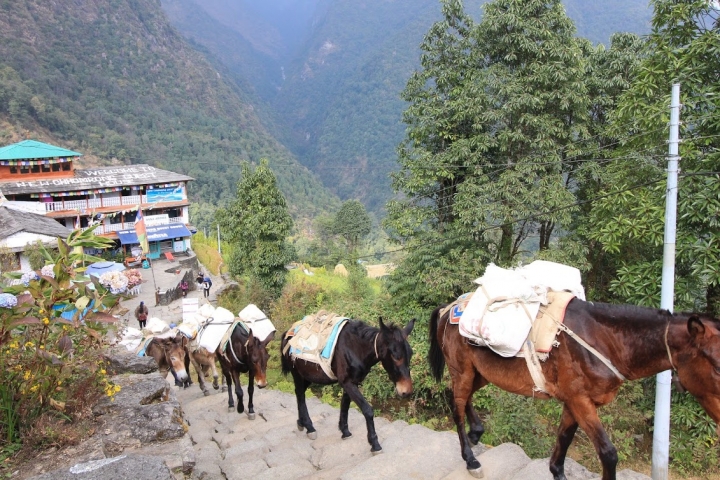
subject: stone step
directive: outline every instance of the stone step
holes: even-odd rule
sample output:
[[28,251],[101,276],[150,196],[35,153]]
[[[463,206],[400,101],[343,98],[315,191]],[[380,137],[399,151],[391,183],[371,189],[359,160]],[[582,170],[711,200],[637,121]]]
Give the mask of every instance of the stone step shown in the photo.
[[[317,431],[317,438],[312,440],[296,427],[297,407],[294,395],[275,390],[255,389],[254,404],[256,415],[254,420],[227,407],[227,392],[212,391],[207,398],[195,384],[186,389],[174,389],[187,423],[197,461],[191,478],[207,480],[222,479],[338,479],[349,480],[410,478],[425,480],[467,480],[471,478],[461,457],[458,437],[455,432],[436,432],[422,426],[377,417],[373,420],[384,453],[374,455],[370,452],[365,419],[354,406],[349,410],[348,423],[352,437],[343,440],[338,428],[339,410],[312,397],[306,399],[308,410]],[[519,446],[508,443],[492,448],[480,444],[472,449],[483,466],[484,479],[491,480],[552,479],[548,466],[548,458],[531,460]],[[588,480],[601,477],[568,458],[565,469],[568,480]],[[619,480],[645,480],[650,478],[625,469],[616,475]],[[247,391],[243,387],[245,407],[247,408]]]

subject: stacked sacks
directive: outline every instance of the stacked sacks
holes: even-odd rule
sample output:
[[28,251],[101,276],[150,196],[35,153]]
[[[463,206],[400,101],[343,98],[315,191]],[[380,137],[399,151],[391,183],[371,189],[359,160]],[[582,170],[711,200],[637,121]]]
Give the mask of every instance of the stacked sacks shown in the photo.
[[237,315],[241,320],[246,323],[248,327],[252,330],[253,335],[261,341],[261,342],[276,331],[275,327],[268,317],[254,304],[249,304]]

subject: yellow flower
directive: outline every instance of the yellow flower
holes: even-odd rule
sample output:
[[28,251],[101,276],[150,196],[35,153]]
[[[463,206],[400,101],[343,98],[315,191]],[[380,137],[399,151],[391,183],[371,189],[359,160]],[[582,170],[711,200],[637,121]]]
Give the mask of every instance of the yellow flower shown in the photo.
[[40,314],[44,314],[45,312],[45,310],[41,308],[39,311]]
[[58,386],[61,386],[62,384],[62,380],[58,380],[57,383]]
[[23,376],[24,380],[28,380],[30,378],[31,374],[32,373],[28,370],[26,371],[25,371]]
[[36,384],[34,385],[30,388],[31,393],[32,392],[34,392],[38,390],[39,386]]
[[62,326],[63,331],[67,331],[67,326],[65,325]]
[[116,393],[121,391],[121,389],[120,385],[115,385],[114,388],[114,390]]
[[27,348],[31,348],[34,347],[34,343],[31,341],[27,341],[29,342],[26,342],[24,346]]
[[38,347],[40,348],[38,349],[44,350],[45,347],[42,345]]
[[48,325],[50,322],[48,318],[46,316],[42,321],[44,325]]
[[106,370],[105,369],[101,369],[100,372],[103,376],[104,375],[106,374]]

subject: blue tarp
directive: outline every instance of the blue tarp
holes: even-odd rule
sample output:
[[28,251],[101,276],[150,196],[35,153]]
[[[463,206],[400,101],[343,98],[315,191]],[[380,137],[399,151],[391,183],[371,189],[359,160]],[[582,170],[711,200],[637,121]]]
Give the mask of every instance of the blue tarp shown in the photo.
[[[192,235],[184,224],[178,223],[172,223],[172,224],[152,226],[147,226],[146,229],[149,243],[181,237],[188,237]],[[122,245],[131,244],[139,244],[135,230],[131,229],[132,230],[122,230],[117,232],[120,241]]]

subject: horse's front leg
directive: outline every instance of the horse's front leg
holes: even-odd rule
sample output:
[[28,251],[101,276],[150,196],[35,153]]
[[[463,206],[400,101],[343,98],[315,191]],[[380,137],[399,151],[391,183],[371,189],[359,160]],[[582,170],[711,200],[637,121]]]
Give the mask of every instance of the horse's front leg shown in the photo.
[[341,384],[345,392],[349,397],[350,400],[354,401],[361,411],[366,421],[368,442],[371,444],[371,452],[374,454],[382,453],[382,448],[379,443],[374,424],[374,414],[372,406],[368,403],[360,391],[358,386],[349,381],[347,381]]
[[234,408],[234,400],[232,388],[232,384],[233,380],[229,368],[225,364],[221,364],[221,368],[223,376],[227,385],[228,399],[228,409]]
[[349,431],[348,424],[348,418],[349,408],[351,400],[350,397],[346,391],[343,391],[343,395],[341,400],[340,415],[339,424],[339,428],[342,433],[342,438],[346,439],[352,436],[351,432]]
[[580,398],[566,403],[564,407],[569,408],[571,414],[593,443],[603,468],[602,480],[616,480],[616,470],[618,459],[617,451],[603,427],[597,414],[597,409],[595,405],[590,399],[584,398]]
[[567,451],[573,439],[578,427],[578,423],[572,415],[569,409],[564,405],[556,442],[549,463],[550,470],[553,475],[554,480],[567,480],[564,471],[564,463]]
[[248,372],[249,379],[248,388],[248,410],[247,415],[250,420],[255,420],[255,414],[253,406],[254,381],[254,374],[252,368]]
[[[243,413],[244,411],[243,398],[243,394],[240,382],[238,369],[232,368],[231,371],[232,380],[235,384],[235,395],[236,393],[238,403],[237,408],[237,413]],[[231,390],[229,395],[232,395]]]

